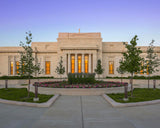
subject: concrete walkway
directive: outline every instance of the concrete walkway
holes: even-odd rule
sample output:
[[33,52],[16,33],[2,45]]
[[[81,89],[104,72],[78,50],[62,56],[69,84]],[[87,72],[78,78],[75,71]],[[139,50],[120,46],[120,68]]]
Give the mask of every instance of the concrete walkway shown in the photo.
[[0,128],[150,128],[154,127],[155,128],[159,128],[160,124],[159,120],[160,118],[160,104],[145,106],[138,107],[118,108],[112,108],[110,104],[105,101],[101,96],[60,96],[58,100],[49,108],[38,108],[18,106],[4,104],[0,104]]

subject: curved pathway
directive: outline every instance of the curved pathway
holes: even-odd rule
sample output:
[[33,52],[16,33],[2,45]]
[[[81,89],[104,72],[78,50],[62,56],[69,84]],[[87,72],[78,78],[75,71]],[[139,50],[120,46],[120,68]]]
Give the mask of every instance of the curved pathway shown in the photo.
[[160,123],[159,118],[160,120],[160,104],[145,106],[138,107],[118,108],[112,108],[111,105],[100,96],[60,96],[56,102],[49,108],[38,108],[19,106],[3,104],[0,104],[0,128],[150,128],[154,127],[155,128],[159,128]]

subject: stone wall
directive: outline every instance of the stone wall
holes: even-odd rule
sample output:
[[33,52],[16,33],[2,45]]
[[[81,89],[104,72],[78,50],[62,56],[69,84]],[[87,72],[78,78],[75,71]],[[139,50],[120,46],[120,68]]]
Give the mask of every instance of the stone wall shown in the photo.
[[[14,86],[14,85],[27,84],[28,82],[27,78],[26,80],[9,80],[8,83],[9,85]],[[148,80],[134,79],[133,82],[133,84],[146,85],[147,87],[148,83]],[[44,82],[49,81],[60,81],[60,79],[39,79],[39,83],[40,82],[43,82],[46,81]],[[102,79],[105,81],[112,81],[119,82],[122,80],[118,79]],[[0,80],[0,85],[3,86],[4,86],[5,82],[5,80]],[[38,81],[37,79],[31,79],[31,83],[33,84],[33,83]],[[156,80],[156,84],[157,86],[160,85],[160,80]],[[123,79],[123,82],[128,82],[129,84],[129,79]],[[153,84],[153,80],[150,80],[150,82],[151,88]]]

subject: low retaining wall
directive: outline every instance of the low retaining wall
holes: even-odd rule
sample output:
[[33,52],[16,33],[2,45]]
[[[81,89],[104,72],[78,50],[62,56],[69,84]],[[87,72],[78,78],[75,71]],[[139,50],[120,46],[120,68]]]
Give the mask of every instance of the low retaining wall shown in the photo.
[[[144,85],[147,87],[148,87],[148,80],[140,79],[133,79],[133,84]],[[122,80],[120,79],[102,79],[105,81],[112,81],[119,82]],[[123,79],[123,83],[124,82],[130,83],[130,80],[128,79]],[[157,86],[160,85],[160,80],[156,80],[156,84]],[[150,80],[150,87],[153,87],[153,80]]]
[[[23,79],[21,80],[8,80],[8,84],[11,86],[23,84],[28,84],[28,80],[26,78],[25,80]],[[145,85],[147,88],[148,82],[148,80],[136,79],[134,79],[133,82],[133,84]],[[50,81],[60,81],[60,79],[39,79],[39,82]],[[118,79],[102,79],[105,81],[114,81],[117,82],[115,81],[119,82],[122,80]],[[5,80],[0,80],[0,85],[3,86],[5,85]],[[36,79],[31,79],[31,84],[35,83],[33,82],[38,82],[38,80]],[[154,86],[153,85],[153,80],[150,80],[150,87]],[[156,85],[160,85],[160,80],[156,80]],[[129,84],[129,79],[123,79],[123,82],[128,82]]]
[[[38,87],[38,93],[43,94],[53,94],[68,95],[101,95],[105,93],[109,94],[110,93],[124,93],[124,87],[120,87],[104,88],[50,88],[42,87]],[[35,87],[31,85],[30,91],[35,92]],[[131,89],[130,84],[128,87],[128,91],[132,90]]]

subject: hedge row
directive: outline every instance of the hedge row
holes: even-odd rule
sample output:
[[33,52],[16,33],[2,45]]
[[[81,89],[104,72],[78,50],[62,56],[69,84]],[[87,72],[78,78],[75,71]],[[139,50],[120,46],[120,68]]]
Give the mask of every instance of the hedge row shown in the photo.
[[[1,76],[0,79],[28,79],[28,76]],[[35,77],[31,76],[31,79],[53,79],[54,77],[53,76],[49,77]]]
[[68,73],[68,83],[71,84],[91,84],[95,83],[95,73]]
[[[130,76],[126,77],[121,77],[115,76],[117,77],[112,77],[106,76],[107,79],[130,79]],[[138,76],[136,75],[132,78],[135,79],[149,79],[147,76]],[[160,79],[160,76],[150,76],[150,79],[156,79]]]

